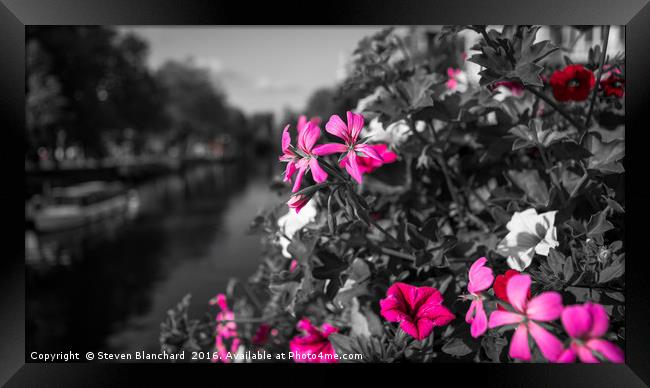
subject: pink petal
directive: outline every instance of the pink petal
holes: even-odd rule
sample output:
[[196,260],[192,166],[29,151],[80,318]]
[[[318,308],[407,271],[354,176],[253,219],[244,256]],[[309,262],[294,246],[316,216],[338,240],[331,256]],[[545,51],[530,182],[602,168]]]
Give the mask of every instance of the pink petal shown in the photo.
[[625,358],[624,353],[619,347],[612,343],[608,341],[600,339],[592,339],[587,342],[586,345],[589,348],[599,353],[604,357],[611,362],[616,363],[624,363]]
[[429,309],[426,314],[422,315],[427,319],[431,319],[434,326],[443,326],[449,323],[455,319],[455,315],[444,306],[440,305]]
[[481,303],[478,299],[474,299],[471,303],[466,315],[465,319],[466,323],[472,323],[474,319],[474,315],[477,308],[477,303]]
[[364,144],[357,144],[354,148],[355,148],[355,150],[363,154],[368,157],[372,158],[378,161],[383,163],[383,159],[379,153],[372,147],[370,145]]
[[566,306],[561,315],[561,320],[568,335],[573,338],[581,338],[587,335],[592,326],[592,318],[587,308],[581,305]]
[[347,153],[347,162],[345,167],[347,172],[349,173],[352,178],[360,184],[362,183],[362,173],[358,164],[357,159],[358,158],[354,151],[352,151]]
[[470,268],[469,273],[469,280],[468,289],[470,293],[475,294],[479,292],[483,291],[489,288],[494,280],[494,277],[492,269],[488,267],[485,267],[487,260],[484,256],[475,261]]
[[434,326],[435,326],[434,322],[430,320],[425,318],[426,319],[420,319],[417,321],[417,325],[418,335],[415,339],[422,340],[428,337],[433,330]]
[[593,337],[591,338],[601,337],[606,334],[609,324],[609,318],[605,309],[602,305],[594,303],[586,303],[585,306],[589,312],[591,316],[592,326],[588,336]]
[[316,126],[309,121],[299,135],[298,145],[305,153],[310,154],[315,144],[320,136],[320,129]]
[[428,310],[434,308],[438,306],[442,303],[443,299],[442,295],[436,288],[430,287],[415,287],[409,296],[411,298],[409,301],[413,309],[417,311],[418,315],[426,315]]
[[558,363],[571,363],[575,362],[576,358],[576,354],[570,347],[563,351],[563,352],[560,356],[556,361]]
[[487,329],[487,316],[485,310],[484,310],[482,301],[477,300],[476,313],[472,322],[470,330],[472,337],[476,338],[484,334]]
[[318,183],[326,182],[328,175],[320,166],[316,158],[311,158],[309,162],[309,164],[313,178]]
[[359,135],[363,127],[364,123],[364,119],[362,115],[358,114],[348,111],[347,114],[348,131],[350,135],[350,140],[352,143],[356,142]]
[[514,275],[508,282],[506,286],[506,291],[510,304],[518,311],[522,313],[526,311],[527,298],[531,283],[531,279],[529,275]]
[[301,185],[303,177],[306,171],[308,164],[302,159],[297,163],[298,165],[298,171],[294,185],[292,189],[292,192],[296,192],[300,190]]
[[525,324],[520,324],[517,328],[514,334],[511,339],[509,351],[509,357],[526,361],[530,360],[531,356],[528,340],[528,332],[527,328]]
[[332,115],[327,123],[326,122],[325,128],[327,132],[337,137],[338,137],[347,142],[349,137],[348,127],[338,115]]
[[578,357],[582,363],[598,363],[600,362],[593,353],[591,349],[586,346],[582,345],[576,345],[577,353],[578,353]]
[[533,298],[529,301],[526,309],[526,313],[529,318],[539,321],[551,321],[559,318],[562,313],[563,308],[561,295],[559,293],[552,291],[544,292]]
[[301,133],[307,123],[307,119],[305,115],[300,115],[298,119],[297,126],[297,130],[299,134]]
[[292,177],[296,170],[296,167],[294,162],[293,161],[289,161],[287,164],[285,171],[284,181],[286,182],[290,182]]
[[285,127],[283,131],[282,138],[282,151],[286,153],[286,152],[289,147],[291,143],[291,137],[289,133],[289,129],[290,125],[285,126]]
[[519,314],[507,311],[502,311],[499,310],[492,312],[489,318],[488,326],[490,329],[505,325],[507,325],[521,322],[524,317]]
[[542,354],[546,359],[553,362],[557,360],[563,351],[563,346],[560,340],[548,331],[539,325],[533,322],[529,322],[528,326],[531,335],[534,339]]
[[347,152],[348,148],[344,144],[338,143],[328,143],[326,144],[319,145],[312,149],[312,154],[319,156],[330,155],[330,154]]
[[408,319],[404,319],[406,320],[401,321],[400,326],[403,331],[411,336],[416,339],[421,340],[420,333],[418,329],[417,325],[416,325]]

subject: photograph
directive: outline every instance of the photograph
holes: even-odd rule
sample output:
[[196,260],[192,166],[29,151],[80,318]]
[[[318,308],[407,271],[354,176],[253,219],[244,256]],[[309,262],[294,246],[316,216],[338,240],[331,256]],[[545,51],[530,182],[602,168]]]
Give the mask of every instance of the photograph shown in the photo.
[[79,25],[25,25],[25,135],[24,164],[25,362],[164,363],[615,363],[626,363],[626,159],[626,27],[621,25],[411,25],[305,26]]

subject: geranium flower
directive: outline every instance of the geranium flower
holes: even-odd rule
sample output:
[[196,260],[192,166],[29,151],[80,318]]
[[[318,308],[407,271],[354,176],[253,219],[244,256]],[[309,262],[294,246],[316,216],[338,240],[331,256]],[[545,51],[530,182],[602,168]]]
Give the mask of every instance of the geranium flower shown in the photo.
[[625,90],[625,79],[619,76],[620,71],[615,71],[613,72],[609,72],[608,76],[601,81],[600,85],[604,92],[604,95],[608,97],[613,96],[620,98],[624,96]]
[[449,78],[447,82],[446,81],[446,86],[449,91],[465,92],[468,87],[468,81],[466,73],[460,69],[456,69],[449,67],[447,70],[447,74]]
[[561,295],[553,291],[544,292],[529,300],[528,295],[531,284],[530,275],[514,275],[508,282],[506,286],[507,297],[515,311],[495,311],[491,313],[488,324],[490,329],[505,325],[518,324],[510,342],[509,355],[513,358],[527,361],[531,359],[531,354],[527,335],[530,334],[539,348],[543,356],[550,361],[556,361],[559,357],[563,350],[562,342],[536,322],[545,322],[552,321],[560,317],[563,309]]
[[[516,275],[520,274],[520,271],[510,269],[503,274],[497,275],[494,281],[493,288],[494,293],[497,298],[507,303],[510,303],[506,291],[506,286],[509,279]],[[499,304],[496,305],[499,310],[506,311],[506,309]],[[532,297],[531,296],[530,291],[529,289],[528,298]]]
[[436,288],[428,287],[418,287],[399,282],[392,285],[387,291],[387,298],[380,300],[381,314],[388,322],[399,322],[402,330],[413,337],[418,340],[423,340],[430,334],[435,326],[442,326],[447,324],[454,319],[454,314],[449,311],[446,307],[442,305],[443,299],[442,295]]
[[606,334],[609,324],[609,318],[605,309],[602,305],[588,302],[582,305],[575,305],[566,307],[562,313],[561,318],[564,327],[567,333],[571,338],[571,342],[569,346],[562,354],[557,362],[567,363],[574,362],[578,357],[582,363],[598,363],[599,359],[594,355],[594,351],[610,362],[619,363],[624,363],[624,354],[622,350],[614,344],[601,338]]
[[554,97],[558,101],[582,101],[588,98],[590,92],[595,84],[595,77],[592,71],[585,68],[581,65],[577,64],[571,64],[560,70],[555,71],[552,75],[549,82],[552,88]]
[[549,249],[559,246],[556,235],[556,229],[554,224],[557,211],[551,211],[538,215],[535,209],[531,208],[521,212],[515,212],[511,219],[506,226],[509,232],[501,242],[497,245],[496,252],[507,257],[507,262],[511,269],[522,271],[529,266],[535,253],[548,257]]
[[[316,327],[307,319],[301,319],[297,325],[298,329],[303,331],[306,334],[296,336],[290,341],[289,345],[290,351],[297,355],[295,362],[304,363],[336,363],[337,359],[333,357],[336,353],[328,338],[330,334],[338,332],[338,329],[326,323],[322,325],[320,329]],[[304,357],[302,356],[316,355],[316,358]]]
[[493,270],[485,266],[487,260],[485,257],[481,257],[473,263],[469,270],[469,280],[467,288],[470,294],[472,301],[469,309],[466,314],[466,322],[471,324],[471,334],[475,339],[487,331],[487,316],[483,304],[484,297],[481,293],[489,288],[494,280]]
[[227,344],[230,343],[230,352],[235,354],[238,350],[240,345],[240,340],[237,331],[237,325],[234,321],[234,313],[228,306],[226,296],[223,294],[218,294],[208,302],[211,305],[215,305],[219,307],[221,311],[216,315],[215,342],[215,350],[218,357],[213,357],[211,361],[228,363],[231,360],[227,358],[228,350]]
[[299,194],[298,195],[294,195],[290,197],[290,198],[287,202],[288,207],[295,210],[296,213],[299,213],[302,208],[309,202],[311,198],[307,196]]
[[343,140],[346,144],[336,143],[330,143],[317,146],[313,150],[313,154],[320,156],[338,153],[345,153],[345,169],[358,183],[362,183],[362,174],[358,160],[359,156],[364,156],[373,158],[383,163],[381,156],[376,152],[374,148],[367,144],[359,143],[358,138],[364,125],[364,119],[362,115],[347,111],[347,124],[337,115],[333,115],[327,123],[325,128],[327,132]]
[[304,174],[310,170],[315,181],[321,183],[325,181],[328,175],[320,166],[315,155],[312,151],[321,133],[320,128],[316,125],[314,120],[306,122],[301,119],[298,124],[298,131],[297,148],[291,145],[291,137],[289,133],[290,124],[284,128],[282,136],[282,154],[278,160],[287,163],[284,180],[290,182],[297,170],[297,175],[292,189],[293,193],[299,191]]
[[[369,145],[382,157],[382,161],[369,157],[359,156],[357,160],[361,173],[364,174],[370,173],[374,171],[378,168],[385,164],[392,163],[397,160],[397,154],[389,150],[387,144],[377,144],[373,145]],[[340,162],[340,168],[345,168],[347,161],[347,155]]]

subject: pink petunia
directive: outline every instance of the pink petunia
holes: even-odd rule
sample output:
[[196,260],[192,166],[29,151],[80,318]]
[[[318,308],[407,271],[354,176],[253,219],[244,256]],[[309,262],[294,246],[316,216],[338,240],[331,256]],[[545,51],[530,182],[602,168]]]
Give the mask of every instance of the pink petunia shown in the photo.
[[296,324],[298,329],[304,332],[304,335],[299,335],[294,337],[289,344],[290,351],[295,354],[295,362],[304,363],[334,363],[338,362],[335,351],[328,339],[329,335],[338,332],[338,329],[326,323],[322,325],[320,329],[316,327],[307,319],[303,319]]
[[622,350],[614,344],[601,338],[607,332],[609,325],[609,319],[606,310],[602,305],[588,302],[582,305],[575,305],[566,307],[563,311],[561,316],[561,320],[567,333],[571,338],[571,342],[568,348],[563,352],[558,361],[562,363],[570,363],[575,361],[577,357],[582,363],[598,363],[599,359],[593,353],[597,353],[605,359],[614,363],[624,363],[624,354]]
[[471,334],[475,339],[486,332],[487,328],[487,316],[483,304],[484,297],[481,293],[490,288],[494,280],[494,275],[492,269],[485,266],[487,260],[485,257],[481,257],[472,264],[469,271],[469,276],[468,289],[472,302],[466,314],[466,322],[471,324]]
[[[376,159],[371,157],[359,156],[357,160],[361,174],[366,174],[370,173],[374,171],[383,165],[395,162],[397,159],[397,154],[389,150],[387,144],[377,144],[373,145],[369,145],[382,157],[382,161]],[[340,162],[340,168],[345,168],[347,164],[347,155]]]
[[494,311],[490,316],[488,325],[490,329],[505,325],[518,324],[510,343],[509,355],[513,358],[528,361],[532,358],[528,339],[530,334],[536,343],[544,357],[551,361],[556,361],[559,357],[563,350],[562,342],[538,323],[552,321],[560,317],[563,307],[560,293],[554,291],[544,292],[529,300],[528,295],[531,284],[530,275],[514,275],[507,283],[506,288],[507,297],[515,311]]
[[388,322],[399,322],[402,330],[413,337],[418,340],[422,340],[429,336],[435,326],[442,326],[446,325],[454,319],[454,314],[449,311],[446,307],[442,305],[443,299],[442,295],[436,288],[428,287],[418,287],[399,282],[392,284],[387,291],[387,295],[385,299],[380,300],[381,314]]
[[304,175],[307,171],[311,171],[313,177],[316,182],[321,183],[327,179],[328,175],[319,164],[316,156],[313,152],[313,148],[320,137],[321,131],[317,124],[317,120],[306,121],[303,115],[300,117],[297,129],[298,131],[297,148],[291,145],[291,137],[289,133],[290,124],[284,128],[282,136],[282,154],[278,160],[288,163],[285,170],[284,182],[290,182],[293,176],[297,171],[297,175],[291,192],[299,191]]
[[364,119],[362,115],[347,111],[347,124],[337,115],[331,116],[325,127],[327,132],[343,140],[345,144],[337,143],[330,143],[317,146],[313,150],[313,155],[323,156],[338,153],[344,153],[345,165],[346,170],[358,183],[362,183],[362,170],[359,164],[360,157],[368,157],[384,163],[383,159],[371,145],[357,142],[364,125]]

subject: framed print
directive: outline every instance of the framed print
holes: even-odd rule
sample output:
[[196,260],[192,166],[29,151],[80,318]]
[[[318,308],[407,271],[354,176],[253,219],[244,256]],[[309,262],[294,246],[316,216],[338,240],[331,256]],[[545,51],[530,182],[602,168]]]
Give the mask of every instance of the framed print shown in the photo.
[[[647,195],[644,185],[643,136],[647,124],[650,6],[641,0],[618,4],[599,2],[431,1],[326,3],[308,12],[303,4],[250,4],[208,1],[172,2],[1,0],[3,145],[6,259],[2,289],[4,341],[0,377],[8,386],[125,384],[155,379],[188,383],[198,374],[219,382],[225,372],[243,382],[263,375],[344,381],[333,372],[354,369],[367,376],[384,370],[403,385],[405,375],[492,386],[645,386],[650,382],[645,281],[649,274],[642,256]],[[24,245],[20,246],[19,223],[24,225]]]

